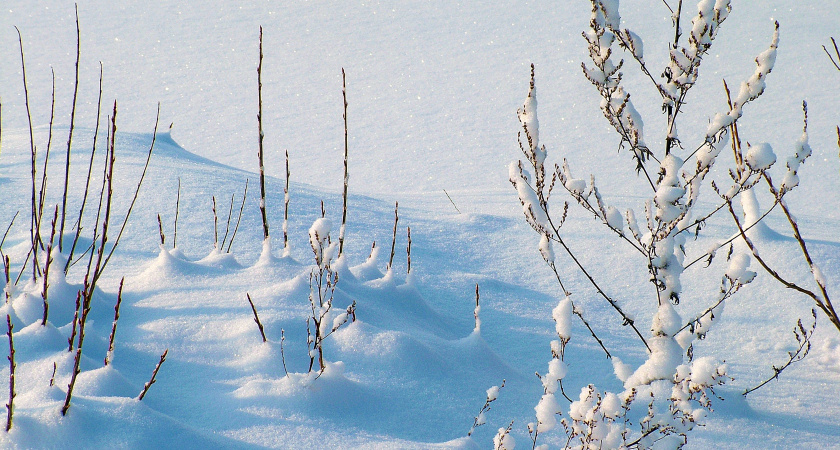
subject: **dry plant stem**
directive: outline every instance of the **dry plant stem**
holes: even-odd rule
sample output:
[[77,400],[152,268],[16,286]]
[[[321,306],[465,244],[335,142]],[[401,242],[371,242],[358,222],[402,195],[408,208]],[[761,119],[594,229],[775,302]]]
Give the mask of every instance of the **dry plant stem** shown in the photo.
[[411,273],[411,235],[410,227],[408,227],[407,230],[407,273]]
[[[768,175],[764,172],[763,176],[771,191],[779,200],[779,204],[793,231],[794,237],[797,242],[809,268],[813,271],[815,266],[803,237],[802,237],[797,223],[790,212],[780,193],[773,187],[772,181]],[[833,325],[840,331],[840,319],[832,303],[825,286],[818,282],[817,284],[820,291],[821,297],[813,294],[809,295],[816,302],[818,307],[826,314]]]
[[85,188],[76,225],[76,230],[68,258],[64,268],[65,275],[72,264],[75,249],[82,230],[82,221],[89,191],[92,170],[96,152],[97,141],[100,124],[102,97],[103,71],[102,63],[100,61],[99,91],[97,107],[97,116],[95,129],[91,153],[86,180]]
[[218,220],[216,210],[216,201],[215,196],[212,196],[212,206],[214,230],[214,248],[217,249],[219,248],[218,235],[218,225],[217,227]]
[[65,225],[67,196],[68,188],[72,137],[73,136],[79,81],[80,40],[80,31],[78,11],[78,3],[75,7],[77,45],[76,50],[75,75],[74,91],[71,111],[70,126],[68,137],[66,155],[64,185],[61,210],[61,219],[59,233],[59,250],[63,252],[63,236]]
[[43,277],[42,297],[43,303],[43,309],[42,326],[46,326],[48,320],[49,306],[48,294],[49,284],[49,271],[53,261],[52,254],[53,243],[55,236],[57,219],[58,217],[58,204],[55,207],[52,223],[51,233],[47,251],[47,259],[45,265]]
[[166,359],[168,352],[167,348],[161,356],[159,361],[156,366],[149,382],[145,383],[144,387],[138,397],[138,401],[142,401],[149,389],[156,381],[156,376],[162,364]]
[[[94,233],[94,244],[97,240],[97,231],[101,230],[100,242],[97,251],[92,251],[88,263],[88,273],[91,286],[87,287],[85,295],[86,299],[91,296],[94,291],[103,268],[103,260],[106,244],[108,241],[108,232],[113,194],[113,173],[115,158],[115,137],[117,129],[116,125],[117,103],[115,100],[113,108],[113,113],[111,120],[109,147],[106,156],[105,172],[103,178],[103,184],[100,194],[100,206],[97,215],[96,223],[99,223],[100,214],[102,207],[103,199],[105,208],[104,215],[101,223]],[[96,253],[96,261],[95,266],[93,266],[94,253]]]
[[248,179],[246,179],[246,182],[242,201],[241,203],[237,221],[232,234],[231,239],[228,244],[227,253],[230,253],[231,247],[234,241],[241,219],[244,208],[245,201],[247,197]]
[[[41,183],[38,196],[38,217],[36,221],[39,224],[43,223],[43,217],[47,182],[48,164],[51,151],[51,146],[53,134],[53,126],[55,114],[55,74],[53,69],[51,68],[52,85],[51,96],[51,108],[50,119],[48,129],[48,140],[46,152],[44,158],[44,166],[42,172]],[[40,236],[40,228],[37,230],[38,240],[41,249],[43,249],[42,239]]]
[[264,161],[264,153],[263,149],[264,135],[262,124],[262,89],[261,74],[263,55],[263,35],[262,28],[260,25],[259,44],[259,63],[257,68],[258,82],[258,112],[257,116],[258,122],[258,130],[259,134],[258,139],[258,154],[260,170],[260,208],[263,225],[263,234],[264,240],[269,238],[269,229],[266,212],[266,201]]
[[165,236],[162,227],[162,223],[160,215],[161,214],[157,214],[157,219],[159,227],[159,233],[161,246],[165,245]]
[[230,224],[232,216],[232,212],[235,198],[235,194],[232,194],[229,209],[228,217],[226,223],[226,228],[225,233],[223,237],[222,243],[218,250],[223,251],[230,229]]
[[479,285],[480,284],[476,283],[475,292],[475,299],[474,322],[475,331],[480,330],[480,320],[479,316],[480,300]]
[[54,367],[50,380],[49,386],[51,386],[51,387],[55,385],[55,377],[57,370],[57,364],[58,363],[54,362]]
[[257,311],[253,302],[249,294],[246,292],[246,296],[251,308],[254,315],[254,320],[258,327],[264,344],[267,340],[264,331],[264,327],[259,318]]
[[81,313],[78,321],[78,341],[75,354],[73,371],[71,374],[71,379],[67,391],[64,403],[61,410],[62,417],[66,415],[69,409],[73,391],[77,377],[80,372],[80,366],[85,334],[85,326],[90,307],[93,289],[88,280],[86,275],[84,291],[84,297],[80,307]]
[[285,337],[284,333],[284,329],[281,328],[281,359],[285,375],[288,378],[289,374],[286,366],[284,350]]
[[124,276],[120,282],[118,291],[117,300],[115,307],[115,313],[111,331],[109,338],[109,347],[104,360],[104,365],[107,366],[111,361],[114,349],[115,335],[119,318],[120,317],[119,312],[121,304],[122,298],[122,294],[124,283]]
[[840,49],[838,49],[838,45],[833,37],[830,38],[832,42],[834,50],[834,55],[837,56],[837,62],[824,44],[822,47],[832,63],[839,72],[840,70],[840,55]]
[[800,361],[806,357],[810,351],[811,347],[811,338],[815,332],[816,324],[816,311],[812,308],[811,312],[814,319],[813,324],[808,331],[804,327],[801,319],[798,320],[797,325],[794,329],[794,334],[799,344],[797,350],[788,352],[788,360],[782,365],[778,367],[772,365],[773,375],[754,387],[745,390],[741,395],[746,396],[750,393],[759,389],[774,380],[777,380],[780,374],[792,364]]
[[73,318],[71,335],[68,339],[68,352],[72,352],[74,346],[77,330],[79,324],[81,304],[82,290],[79,290],[76,297],[74,318]]
[[395,202],[395,217],[393,230],[392,237],[392,242],[389,260],[387,267],[388,270],[390,270],[392,266],[394,256],[397,227],[399,219],[398,212],[398,202]]
[[[9,256],[5,255],[7,256],[2,256],[2,260],[6,284],[8,285],[10,281],[10,261]],[[5,302],[8,303],[11,298],[10,294],[4,290],[5,298]]]
[[778,272],[771,268],[759,254],[754,244],[746,235],[746,231],[742,226],[730,200],[729,205],[729,212],[738,228],[740,237],[742,238],[750,250],[753,256],[765,270],[770,275],[787,288],[800,292],[813,299],[818,307],[826,314],[833,326],[840,331],[840,322],[830,302],[827,303],[827,297],[825,297],[825,301],[813,292],[798,285],[784,279]]
[[7,411],[7,417],[6,432],[10,431],[12,427],[14,404],[14,398],[16,397],[15,386],[15,371],[16,367],[15,358],[15,352],[13,338],[13,326],[10,315],[7,313],[7,326],[8,330],[7,333],[9,344],[9,354],[8,358],[10,365],[9,388],[9,400],[6,405]]
[[347,214],[348,186],[349,177],[348,170],[348,136],[347,113],[347,108],[348,106],[346,94],[346,78],[344,69],[342,67],[342,84],[343,106],[344,110],[343,114],[344,126],[344,168],[343,189],[342,200],[343,198],[342,217],[339,240],[339,256],[343,255],[343,249],[344,243]]
[[289,202],[290,199],[289,194],[289,182],[290,174],[288,149],[285,152],[285,165],[286,173],[284,191],[284,219],[283,226],[284,252],[287,252],[289,249],[288,230],[288,224]]
[[[139,195],[139,192],[146,174],[148,168],[155,144],[160,114],[160,103],[158,103],[157,108],[156,120],[153,132],[153,136],[141,176],[136,186],[133,197],[117,236],[111,249],[103,264],[102,269],[103,270],[110,260],[119,243]],[[116,127],[114,126],[114,132],[116,131]],[[114,138],[112,135],[112,145]],[[113,147],[112,149],[112,159],[113,157]]]
[[[36,188],[36,156],[37,152],[34,140],[34,130],[32,122],[26,74],[25,60],[21,34],[19,29],[15,26],[19,39],[22,73],[25,103],[29,127],[31,160],[31,216],[30,227],[31,251],[35,267],[39,266],[37,258],[37,250],[36,245],[37,241],[37,237],[36,233],[39,228],[37,221]],[[22,272],[24,271],[29,258],[24,261]]]
[[9,224],[1,239],[0,240],[0,255],[2,255],[2,247],[8,235],[8,234],[16,219],[19,214],[18,210],[14,215]]
[[178,176],[178,186],[176,200],[176,208],[174,225],[173,240],[173,249],[176,247],[177,229],[178,220],[179,216],[180,192],[181,188],[181,180]]
[[461,212],[448,193],[445,189],[443,191],[453,206],[460,215],[461,213]]
[[[546,216],[553,232],[553,237],[555,241],[559,243],[581,271],[590,282],[599,294],[602,297],[619,313],[623,320],[623,325],[629,325],[648,350],[651,350],[647,342],[641,333],[635,325],[634,320],[627,316],[618,304],[602,290],[598,284],[585,268],[560,236],[559,229],[554,223],[552,218],[548,214],[547,208],[543,208],[546,210]],[[601,341],[596,337],[597,340],[609,357],[611,357]],[[559,275],[554,266],[552,268],[559,282]],[[584,320],[591,333],[593,331]],[[542,205],[544,201],[541,197],[540,201]],[[582,319],[584,318],[579,314],[577,314]]]

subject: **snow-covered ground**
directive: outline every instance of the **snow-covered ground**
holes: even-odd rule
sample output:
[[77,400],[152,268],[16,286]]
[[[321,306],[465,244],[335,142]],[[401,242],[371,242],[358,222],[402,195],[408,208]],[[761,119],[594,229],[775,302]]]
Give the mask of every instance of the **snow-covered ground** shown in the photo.
[[[645,188],[600,110],[597,92],[580,72],[588,57],[582,33],[589,21],[589,2],[253,2],[242,6],[220,1],[195,3],[146,1],[80,3],[81,63],[68,211],[78,212],[96,123],[99,60],[104,68],[102,121],[97,152],[105,149],[105,118],[118,100],[113,223],[121,223],[149,150],[158,101],[162,115],[150,167],[125,233],[94,297],[80,372],[67,416],[60,415],[75,355],[67,350],[84,262],[51,281],[50,324],[41,327],[42,300],[25,273],[6,309],[14,318],[17,367],[14,427],[0,436],[2,447],[98,447],[489,448],[496,430],[510,423],[519,448],[529,447],[527,428],[544,388],[533,372],[545,372],[554,333],[553,310],[563,293],[539,255],[538,237],[523,220],[519,201],[508,180],[508,162],[519,159],[517,111],[527,94],[531,62],[536,65],[541,137],[552,163],[567,158],[578,177],[593,173],[608,204],[637,208]],[[787,198],[832,293],[840,292],[840,178],[836,131],[840,76],[823,51],[840,17],[831,2],[735,1],[689,96],[680,138],[698,143],[715,113],[727,109],[721,79],[733,86],[753,74],[755,57],[769,45],[775,19],[781,23],[779,53],[764,96],[746,107],[739,128],[744,141],[771,142],[780,162],[790,156],[802,130],[801,101],[808,100],[811,157],[800,171],[801,186]],[[689,448],[802,448],[839,446],[840,335],[820,314],[810,356],[746,399],[740,393],[766,379],[797,345],[792,332],[798,318],[810,325],[810,300],[774,282],[752,262],[759,278],[732,299],[707,339],[695,343],[694,354],[726,360],[732,380],[719,389],[704,426],[689,433]],[[52,66],[56,77],[55,109],[46,209],[60,202],[74,77],[75,21],[72,4],[50,0],[10,1],[2,6],[0,25],[0,185],[2,230],[21,211],[2,248],[16,275],[29,250],[30,146],[16,25],[22,34],[36,143],[42,156],[48,141]],[[356,322],[346,323],[324,342],[328,368],[318,379],[306,374],[309,278],[314,262],[307,233],[324,206],[336,242],[340,223],[344,133],[340,69],[347,71],[350,190],[345,259],[337,263],[336,311],[356,301]],[[562,232],[586,266],[646,331],[656,306],[644,261],[574,204]],[[646,361],[644,346],[558,250],[558,269],[608,348],[634,368]],[[611,364],[580,322],[574,322],[563,386],[573,399],[590,382],[604,390],[621,391]],[[621,23],[641,35],[650,67],[665,67],[672,23],[663,1],[623,2]],[[762,254],[798,283],[813,282],[782,215],[767,216],[771,231],[761,236]],[[260,24],[264,31],[263,102],[271,250],[263,250],[258,193],[256,68]],[[658,94],[628,64],[627,77],[651,147],[661,148],[665,125]],[[723,256],[707,271],[691,267],[683,276],[682,316],[691,317],[714,301]],[[216,198],[221,240],[232,195],[234,223],[247,178],[248,196],[230,255],[214,251],[212,196]],[[290,257],[283,257],[284,151],[290,157]],[[695,251],[733,234],[731,220],[711,219]],[[104,367],[119,282],[125,276],[113,363]],[[506,382],[483,425],[466,437],[490,387]],[[146,397],[135,400],[165,349],[169,353]],[[396,200],[400,211],[393,270],[387,273]],[[253,298],[269,342],[263,343],[245,294]],[[556,430],[541,436],[540,442],[562,447],[566,437]],[[474,330],[475,284],[481,291],[480,331]],[[172,250],[176,199],[180,182],[177,251]],[[411,275],[407,275],[406,226],[411,228]],[[165,249],[159,248],[158,213],[166,236]],[[84,231],[94,230],[90,211]],[[93,180],[98,191],[101,163]]]

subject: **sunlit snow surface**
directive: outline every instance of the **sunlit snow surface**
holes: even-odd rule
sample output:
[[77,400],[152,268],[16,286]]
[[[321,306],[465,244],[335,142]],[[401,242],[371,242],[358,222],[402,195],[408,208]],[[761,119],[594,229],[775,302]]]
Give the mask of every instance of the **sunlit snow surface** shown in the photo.
[[[516,192],[508,182],[508,164],[519,157],[517,110],[528,92],[529,63],[536,64],[541,142],[548,148],[548,165],[568,160],[578,178],[593,173],[607,202],[622,212],[648,194],[599,109],[597,93],[581,74],[589,3],[444,2],[267,2],[232,6],[227,2],[100,2],[79,4],[83,51],[69,202],[74,217],[81,199],[95,124],[99,60],[105,70],[99,152],[105,147],[105,117],[118,100],[114,217],[121,222],[149,147],[157,104],[161,102],[161,122],[149,171],[127,230],[94,298],[81,372],[67,417],[59,415],[74,360],[66,347],[83,263],[52,285],[50,325],[40,327],[41,297],[16,295],[12,304],[18,365],[14,429],[0,437],[2,447],[126,447],[430,448],[489,448],[496,430],[515,420],[512,433],[522,448],[544,388],[533,372],[545,372],[555,328],[551,313],[564,295],[540,256],[539,239],[523,220]],[[798,7],[790,2],[736,1],[703,65],[679,132],[687,148],[702,140],[714,115],[727,109],[721,79],[734,86],[751,76],[778,20],[781,26],[778,54],[763,97],[745,107],[740,126],[742,140],[770,144],[778,162],[771,171],[780,183],[802,133],[801,100],[808,100],[811,156],[798,170],[798,186],[787,199],[831,293],[840,299],[840,176],[835,131],[840,75],[822,52],[840,17],[831,2]],[[840,336],[820,315],[811,356],[744,400],[739,392],[766,379],[796,345],[792,332],[798,318],[810,324],[809,300],[776,284],[752,261],[759,278],[730,301],[706,339],[695,343],[695,355],[724,359],[734,380],[722,388],[704,427],[689,435],[689,448],[830,447],[840,441]],[[60,203],[75,54],[73,6],[62,1],[10,1],[0,10],[0,99],[3,114],[0,147],[0,227],[21,211],[2,248],[18,271],[29,243],[29,140],[15,24],[22,32],[36,145],[46,149],[52,66],[56,74],[56,115],[46,205]],[[345,325],[325,342],[328,368],[318,380],[307,374],[306,323],[312,254],[307,232],[321,213],[321,199],[335,231],[340,225],[343,139],[341,68],[346,69],[351,177],[345,260],[338,264],[337,309],[357,301],[357,322]],[[587,267],[647,332],[657,305],[645,269],[634,252],[574,205],[564,231]],[[556,247],[556,263],[576,301],[620,361],[615,370],[628,376],[646,360],[643,346]],[[573,316],[564,387],[573,398],[589,382],[604,390],[622,390],[612,365]],[[671,18],[661,0],[622,4],[622,21],[645,42],[645,61],[653,67],[664,67]],[[762,254],[798,283],[814,284],[783,217],[771,213],[761,234]],[[263,99],[271,254],[264,254],[258,203],[256,70],[258,26],[264,26]],[[627,79],[650,146],[660,146],[664,128],[657,93],[628,67]],[[718,280],[711,272],[692,267],[683,277],[681,317],[693,317],[715,300]],[[247,178],[249,182],[243,217],[230,254],[213,251],[212,195],[216,197],[221,240],[232,194],[234,222]],[[290,257],[282,258],[284,150],[291,154]],[[103,368],[119,280],[126,279],[113,363]],[[731,223],[721,220],[707,224],[706,237],[691,247],[700,252],[733,235]],[[507,379],[483,426],[466,436],[488,390]],[[395,200],[401,203],[393,271],[387,273]],[[169,355],[143,402],[135,400],[165,348]],[[474,333],[475,284],[481,285],[481,333]],[[263,344],[245,293],[254,300],[269,341]],[[412,276],[406,276],[406,227],[412,227]],[[171,249],[179,177],[181,188],[176,252]],[[721,249],[713,264],[716,274],[747,267],[727,265]],[[556,431],[540,438],[554,447],[566,442]],[[167,239],[160,249],[158,213]],[[8,365],[0,365],[0,384],[8,379]],[[768,162],[767,153],[755,153],[756,164]],[[0,402],[7,402],[8,390],[0,387]],[[771,202],[761,191],[759,206]]]

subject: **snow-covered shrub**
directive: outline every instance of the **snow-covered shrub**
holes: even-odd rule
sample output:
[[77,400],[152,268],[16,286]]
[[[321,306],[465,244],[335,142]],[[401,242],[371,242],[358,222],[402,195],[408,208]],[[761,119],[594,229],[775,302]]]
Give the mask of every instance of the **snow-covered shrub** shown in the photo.
[[[699,144],[685,145],[678,133],[678,120],[686,104],[687,94],[697,81],[701,63],[731,9],[729,0],[699,0],[686,37],[680,25],[681,4],[673,16],[675,39],[669,45],[669,61],[658,81],[645,63],[642,39],[631,30],[621,28],[618,0],[591,0],[590,28],[583,32],[591,62],[582,64],[583,72],[601,97],[600,108],[634,161],[635,178],[650,186],[650,196],[641,204],[641,217],[632,207],[623,213],[607,203],[593,180],[576,179],[567,160],[546,169],[547,150],[539,141],[539,125],[533,65],[528,95],[518,114],[522,129],[519,141],[525,159],[509,165],[510,180],[518,194],[527,223],[540,235],[538,249],[566,295],[553,312],[558,340],[551,342],[552,357],[546,375],[539,375],[545,389],[535,408],[537,421],[527,426],[534,447],[539,449],[539,436],[563,426],[569,448],[678,448],[687,443],[688,434],[711,409],[713,389],[727,380],[727,366],[711,355],[695,358],[692,341],[703,338],[721,314],[725,301],[757,277],[748,269],[751,255],[772,274],[749,238],[765,216],[756,201],[753,187],[764,179],[775,199],[787,212],[782,196],[798,184],[797,168],[810,154],[806,126],[795,153],[787,162],[788,172],[780,186],[772,183],[768,171],[778,159],[769,144],[757,143],[742,151],[736,127],[744,107],[764,93],[766,79],[773,67],[780,35],[777,23],[768,49],[755,58],[756,70],[729,101],[729,111],[716,114],[704,128],[704,138]],[[567,244],[568,238],[562,230],[568,211],[568,202],[556,209],[548,201],[555,189],[565,190],[569,197],[639,255],[638,264],[645,268],[654,287],[655,312],[650,319],[650,336],[642,335],[633,317],[608,291]],[[620,317],[622,325],[631,327],[647,351],[647,360],[634,370],[610,353],[575,303],[556,263],[555,244]],[[612,361],[624,391],[606,392],[591,384],[582,389],[579,398],[564,407],[559,400],[566,371],[564,353],[571,336],[570,322],[575,314]],[[718,249],[728,247],[729,268],[721,275],[721,285],[708,287],[719,292],[715,301],[699,315],[687,320],[679,313],[685,269],[703,260],[710,264]],[[645,139],[644,122],[623,82],[624,61],[614,57],[619,48],[625,51],[661,97],[666,133],[660,140]],[[699,235],[706,220],[721,211],[729,212],[737,228],[732,238],[703,250],[699,259],[685,259],[691,245],[688,234]],[[706,179],[723,149],[731,144],[735,157],[728,170],[731,179],[727,187]],[[704,212],[698,205],[701,191],[716,195],[716,207]],[[827,295],[812,297],[830,318]],[[825,289],[815,265],[807,258],[822,293]],[[740,208],[733,203],[740,196]]]
[[332,269],[333,259],[338,256],[338,243],[330,241],[331,222],[325,218],[318,218],[309,229],[310,245],[314,254],[315,265],[310,272],[309,284],[310,286],[309,299],[311,315],[307,320],[309,355],[310,359],[309,372],[313,370],[316,359],[319,365],[319,372],[323,372],[326,366],[323,354],[323,341],[349,320],[355,320],[355,301],[339,314],[331,314],[333,299],[338,279],[338,273]]

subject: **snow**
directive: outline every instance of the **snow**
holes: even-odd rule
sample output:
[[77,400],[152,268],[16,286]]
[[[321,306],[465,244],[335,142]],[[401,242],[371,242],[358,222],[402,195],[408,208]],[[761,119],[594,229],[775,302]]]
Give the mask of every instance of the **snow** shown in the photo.
[[[75,356],[67,348],[86,259],[73,266],[66,277],[49,271],[50,321],[41,327],[43,282],[25,271],[19,283],[3,286],[14,331],[17,363],[14,425],[10,433],[0,432],[0,448],[135,448],[153,444],[182,448],[506,448],[531,446],[526,423],[539,422],[541,443],[553,449],[566,443],[560,419],[597,418],[592,434],[608,443],[621,441],[606,419],[619,416],[628,386],[683,400],[692,389],[724,379],[710,413],[691,401],[679,407],[704,425],[690,432],[686,448],[824,447],[836,441],[836,422],[840,382],[839,337],[821,315],[810,356],[744,399],[740,392],[765,380],[796,344],[790,331],[800,316],[808,326],[812,302],[770,280],[739,241],[727,263],[732,220],[710,218],[695,242],[693,229],[645,248],[658,232],[655,219],[676,220],[684,202],[698,202],[697,218],[722,204],[712,190],[685,192],[685,175],[706,167],[725,195],[731,181],[719,164],[732,161],[728,128],[736,118],[750,168],[768,171],[797,218],[816,264],[806,265],[778,208],[765,219],[779,234],[759,234],[760,254],[783,274],[817,293],[816,282],[836,296],[840,191],[835,128],[838,75],[819,47],[836,28],[837,12],[830,2],[801,5],[775,1],[700,1],[701,20],[684,4],[683,29],[706,45],[711,35],[701,29],[724,20],[681,114],[680,147],[668,158],[647,165],[658,188],[654,194],[643,173],[637,175],[600,109],[601,98],[580,72],[583,61],[591,78],[604,81],[624,58],[624,79],[611,107],[633,94],[619,120],[640,132],[638,143],[660,153],[666,132],[659,93],[635,70],[639,64],[611,41],[626,38],[657,80],[670,61],[668,10],[660,0],[636,5],[605,0],[593,17],[609,30],[596,40],[605,71],[593,67],[582,37],[593,11],[587,2],[537,3],[514,7],[504,2],[417,3],[254,2],[239,4],[130,1],[79,5],[82,41],[78,111],[71,158],[70,223],[79,209],[95,126],[99,60],[104,66],[103,104],[118,103],[112,231],[127,209],[151,140],[156,104],[161,101],[160,129],[146,180],[121,242],[94,293],[80,372],[68,416],[60,416]],[[48,144],[51,68],[56,72],[56,111],[45,210],[59,204],[75,61],[75,19],[72,6],[54,0],[10,1],[0,13],[0,100],[2,107],[0,146],[0,232],[21,211],[2,246],[14,280],[29,249],[29,140],[15,24],[22,33],[36,143],[42,155]],[[594,174],[607,212],[593,220],[565,190],[586,197],[593,187],[574,177],[555,187],[548,204],[554,218],[571,202],[561,236],[596,281],[631,316],[652,349],[650,353],[574,265],[561,245],[535,233],[522,218],[523,211],[544,226],[548,220],[528,184],[537,176],[508,161],[522,157],[516,144],[517,108],[536,136],[533,152],[549,173],[566,158],[578,174]],[[309,373],[306,322],[314,246],[338,274],[333,311],[323,327],[337,330],[325,340],[326,371]],[[268,210],[272,236],[263,241],[256,157],[256,37],[261,23],[266,38],[263,94]],[[242,220],[230,252],[214,247],[210,199],[241,195],[247,178],[250,182]],[[343,136],[340,68],[346,68],[351,180],[347,229],[340,230]],[[675,331],[715,302],[722,273],[745,285],[735,298],[700,320],[695,330]],[[746,224],[767,210],[773,201],[762,183],[739,195]],[[661,305],[647,273],[648,259],[600,222],[604,221],[651,254],[665,288]],[[120,278],[126,282],[114,353],[108,354],[108,341]],[[102,115],[91,196],[99,192],[107,112]],[[388,272],[394,200],[401,202],[394,264]],[[86,214],[77,255],[91,244],[95,205]],[[472,437],[465,437],[483,399],[496,399]],[[169,354],[144,400],[136,399],[165,349]],[[608,360],[574,311],[570,299],[614,356]],[[475,333],[474,284],[481,284],[481,333]],[[682,265],[714,248],[710,269]],[[172,245],[178,177],[182,185],[176,249]],[[405,224],[412,227],[412,273],[407,275]],[[291,191],[284,193],[283,153],[290,153]],[[261,338],[245,293],[251,294],[268,342]],[[808,131],[802,132],[801,98],[810,100]],[[338,257],[332,230],[346,236],[345,253]],[[720,78],[733,89],[734,111],[727,107]],[[554,261],[569,298],[542,259]],[[527,83],[534,62],[540,99]],[[160,213],[167,244],[160,245],[156,215]],[[785,39],[769,38],[778,19]],[[289,223],[283,223],[283,198],[290,200]],[[9,366],[2,366],[0,381],[8,380]],[[356,301],[355,322],[346,310]],[[283,247],[281,224],[291,243]]]

